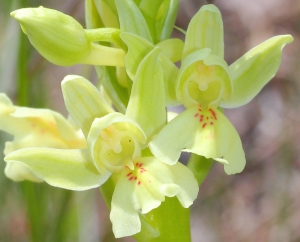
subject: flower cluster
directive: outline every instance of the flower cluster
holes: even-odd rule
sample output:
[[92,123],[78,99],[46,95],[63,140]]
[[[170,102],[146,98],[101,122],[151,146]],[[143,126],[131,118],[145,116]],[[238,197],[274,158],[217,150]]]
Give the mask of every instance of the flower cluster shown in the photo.
[[[181,151],[191,152],[223,163],[226,174],[234,174],[242,171],[245,165],[245,157],[239,136],[230,122],[222,112],[222,108],[234,108],[248,103],[275,74],[279,66],[284,45],[294,40],[290,35],[276,36],[264,42],[247,53],[228,67],[224,59],[223,27],[220,11],[213,5],[204,5],[192,19],[187,30],[184,43],[179,39],[170,38],[175,20],[178,2],[146,1],[138,5],[132,0],[116,0],[108,4],[104,0],[96,6],[94,1],[86,0],[88,30],[84,29],[75,19],[60,12],[42,7],[16,10],[11,14],[19,23],[32,44],[47,60],[58,65],[95,64],[100,83],[109,97],[108,101],[100,90],[83,77],[71,75],[65,77],[61,84],[65,105],[71,117],[67,120],[57,113],[46,109],[37,109],[14,106],[5,94],[0,94],[0,128],[14,136],[14,141],[6,143],[5,154],[6,167],[5,172],[7,176],[15,181],[28,180],[39,182],[44,181],[53,186],[78,191],[99,187],[109,179],[114,181],[114,189],[111,201],[111,219],[115,236],[122,237],[138,233],[141,229],[140,217],[156,208],[168,197],[176,197],[184,208],[189,207],[197,197],[199,187],[192,171],[178,161]],[[186,110],[168,123],[166,107],[183,104]],[[181,61],[180,69],[175,65],[176,61]],[[92,13],[97,12],[97,19]]]

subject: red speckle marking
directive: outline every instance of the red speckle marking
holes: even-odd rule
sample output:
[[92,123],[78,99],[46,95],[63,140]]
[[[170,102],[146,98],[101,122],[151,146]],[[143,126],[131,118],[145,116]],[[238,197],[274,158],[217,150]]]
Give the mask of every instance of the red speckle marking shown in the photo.
[[133,180],[133,176],[129,178],[129,180]]
[[141,183],[141,181],[138,181],[138,185],[142,184]]
[[137,180],[137,177],[135,177],[134,180]]
[[206,117],[207,121],[209,118],[210,117]]
[[217,119],[217,117],[215,111],[211,109],[209,109],[209,110],[214,118],[216,121]]
[[131,175],[133,173],[131,172],[127,174],[127,177]]
[[197,117],[199,114],[200,113],[196,113],[194,117]]
[[46,130],[42,129],[40,131],[41,134],[45,133],[45,131]]
[[204,127],[208,124],[204,123],[202,126],[202,128],[206,128]]
[[213,125],[213,122],[210,122],[210,125]]

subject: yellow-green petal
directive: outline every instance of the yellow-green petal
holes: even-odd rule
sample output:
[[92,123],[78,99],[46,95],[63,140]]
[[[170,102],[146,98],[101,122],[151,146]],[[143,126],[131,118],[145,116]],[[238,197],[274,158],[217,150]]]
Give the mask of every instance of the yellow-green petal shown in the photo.
[[226,62],[221,58],[211,53],[211,49],[207,48],[195,51],[185,58],[180,69],[179,78],[179,83],[177,91],[177,96],[179,100],[181,100],[186,108],[195,105],[200,104],[205,107],[217,107],[222,100],[229,100],[232,93],[232,89],[231,78],[229,73],[229,69]]
[[213,54],[220,57],[220,58],[224,58],[224,50],[223,29],[223,25],[221,13],[217,7],[213,5],[204,5],[192,19],[188,27],[186,36],[184,49],[183,54],[183,60],[187,56],[195,51],[200,50],[204,48],[210,48]]
[[103,117],[95,119],[92,125],[87,139],[90,153],[92,161],[99,171],[100,173],[103,169],[107,169],[115,173],[126,166],[132,167],[132,159],[137,158],[141,156],[141,150],[146,142],[146,137],[143,131],[135,121],[123,114],[114,112]]
[[97,187],[103,184],[107,180],[111,173],[100,174],[91,161],[91,159],[87,150],[74,150],[62,149],[40,148],[28,148],[16,151],[9,154],[5,157],[5,162],[16,162],[27,166],[38,177],[53,186],[71,190],[81,191]]
[[231,65],[230,65],[229,69],[232,80],[233,86],[233,94],[230,100],[224,100],[221,104],[222,107],[229,108],[233,108],[241,106],[246,104],[251,101],[268,82],[273,78],[277,71],[280,65],[282,58],[282,50],[285,45],[293,41],[293,37],[289,35],[279,35],[281,36],[276,36],[269,39],[257,46],[252,49]]
[[245,163],[245,157],[240,138],[238,134],[228,119],[220,112],[216,109],[211,108],[204,110],[199,106],[195,106],[188,109],[176,117],[167,125],[161,131],[149,144],[150,149],[155,157],[164,162],[171,165],[175,163],[180,156],[181,150],[197,154],[208,158],[212,158],[222,163],[227,174],[232,174],[240,172],[244,169]]
[[69,112],[72,117],[80,127],[86,137],[88,133],[92,123],[95,119],[103,116],[113,111],[113,109],[107,104],[97,88],[94,86],[87,80],[80,76],[70,75],[66,76],[62,82],[62,90],[64,97],[65,104]]

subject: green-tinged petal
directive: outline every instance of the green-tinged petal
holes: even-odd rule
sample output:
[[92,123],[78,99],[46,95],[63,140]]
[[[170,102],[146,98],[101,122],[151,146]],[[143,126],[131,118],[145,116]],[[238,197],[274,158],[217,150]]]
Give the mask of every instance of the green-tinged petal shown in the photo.
[[192,19],[188,27],[183,54],[183,60],[187,56],[195,51],[205,48],[210,48],[213,54],[220,57],[220,58],[224,58],[223,25],[221,13],[217,7],[213,5],[206,5],[201,8],[198,12]]
[[82,148],[86,147],[86,143],[80,132],[76,131],[66,119],[58,113],[47,109],[38,109],[14,106],[5,94],[0,94],[0,129],[14,136],[13,142],[8,142],[5,149],[5,154],[21,148],[34,147],[43,147],[41,146],[56,148]]
[[132,159],[141,156],[141,145],[146,142],[146,137],[143,131],[135,121],[120,113],[112,113],[100,118],[95,119],[92,125],[87,139],[90,152],[94,164],[100,172],[104,169],[107,169],[114,172],[124,168],[124,166],[132,167]]
[[80,127],[87,138],[90,127],[95,118],[103,116],[114,111],[105,101],[101,95],[98,89],[94,86],[87,80],[80,76],[70,75],[66,76],[62,82],[62,91],[64,96],[65,104],[70,114]]
[[152,43],[152,40],[151,35],[146,22],[141,12],[135,3],[131,0],[123,1],[125,0],[115,0],[116,6],[118,11],[119,17],[120,26],[122,31],[129,32],[136,34],[144,38]]
[[163,127],[166,122],[165,97],[164,85],[163,76],[162,70],[160,65],[159,56],[161,52],[159,49],[156,48],[148,54],[143,60],[139,66],[133,85],[129,102],[126,113],[126,117],[127,116],[135,120],[141,127],[144,131],[148,138],[152,136],[156,133]]
[[176,117],[162,129],[154,139],[149,143],[149,147],[154,156],[159,160],[165,163],[170,165],[174,165],[178,160],[180,156],[182,150],[193,142],[193,136],[199,125],[197,121],[191,118],[195,113],[198,110],[194,108],[190,108],[185,111]]
[[185,58],[180,69],[179,78],[179,84],[177,92],[177,96],[187,108],[194,105],[200,104],[204,107],[217,107],[222,100],[229,100],[232,93],[232,88],[231,79],[229,73],[229,69],[226,62],[221,58],[211,53],[211,49],[205,48],[207,49],[196,50]]
[[120,34],[121,39],[124,41],[128,48],[128,51],[125,57],[125,66],[128,74],[131,79],[133,80],[135,76],[138,67],[141,62],[146,55],[152,50],[153,50],[154,46],[152,43],[141,37],[135,34],[126,32],[124,32]]
[[176,62],[180,60],[181,60],[184,44],[181,39],[177,39],[173,38],[175,39],[168,39],[161,42],[156,45],[156,46],[161,48],[164,55],[169,58],[172,62]]
[[[176,195],[180,202],[182,206],[186,208],[190,206],[196,198],[198,194],[199,187],[195,178],[192,172],[185,166],[179,162],[171,166],[165,164],[157,160],[153,157],[147,157],[139,160],[145,164],[145,169],[155,177],[155,178],[163,183],[168,184],[167,188],[172,192],[166,192],[168,197],[172,197]],[[171,183],[177,186],[176,189],[174,186],[170,186]]]
[[174,166],[169,166],[152,157],[145,157],[135,160],[134,169],[127,169],[123,171],[117,183],[112,200],[111,220],[113,224],[113,230],[116,237],[122,237],[131,235],[140,231],[140,222],[138,216],[138,212],[144,214],[160,206],[161,202],[165,201],[165,197],[172,197],[177,196],[184,207],[189,207],[196,197],[198,192],[198,185],[192,173],[186,167],[181,164],[177,164]]
[[68,150],[44,148],[30,148],[26,149],[22,149],[11,153],[5,157],[5,162],[16,162],[28,166],[34,174],[46,182],[53,186],[67,189],[80,191],[81,190],[85,190],[97,187],[104,183],[110,175],[110,173],[100,174],[91,161],[91,159],[87,150]]
[[164,83],[165,95],[165,105],[168,106],[174,106],[182,104],[177,98],[177,93],[176,93],[178,85],[178,80],[179,70],[175,64],[165,56],[161,54],[160,58],[160,62],[163,72]]
[[179,2],[179,0],[164,0],[161,5],[156,16],[156,36],[157,42],[170,38],[170,37],[172,33],[176,18],[178,10]]
[[43,182],[43,180],[39,178],[35,175],[32,172],[27,166],[20,163],[12,162],[8,162],[5,167],[5,169],[4,171],[6,176],[10,179],[16,182],[18,182],[26,180],[34,182]]
[[121,176],[116,186],[113,194],[111,206],[110,219],[112,223],[112,229],[115,236],[117,238],[128,236],[135,234],[141,231],[141,224],[138,213],[134,207],[133,202],[135,190],[135,184],[127,182],[127,176]]
[[208,158],[212,158],[222,163],[227,174],[234,174],[242,171],[245,165],[245,156],[239,136],[229,120],[220,112],[216,109],[209,108],[211,109],[204,110],[200,107],[195,106],[188,109],[174,119],[150,142],[149,146],[153,154],[160,160],[169,164],[174,164],[179,157],[181,150],[194,153]]
[[280,65],[282,57],[282,50],[285,45],[293,41],[293,37],[289,35],[281,35],[269,39],[252,49],[231,65],[230,64],[229,70],[231,75],[233,86],[233,94],[230,100],[224,100],[221,104],[222,107],[229,108],[233,108],[241,106],[250,102],[276,73]]

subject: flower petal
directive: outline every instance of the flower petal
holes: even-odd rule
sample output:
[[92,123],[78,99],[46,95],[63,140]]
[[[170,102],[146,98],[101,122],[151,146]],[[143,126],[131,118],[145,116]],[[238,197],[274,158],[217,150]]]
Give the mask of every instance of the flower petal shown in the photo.
[[222,100],[229,100],[232,93],[232,88],[231,79],[229,73],[229,69],[226,62],[221,58],[211,53],[211,49],[205,48],[207,49],[196,50],[185,58],[180,69],[179,78],[179,84],[177,92],[178,99],[182,101],[186,108],[194,105],[201,104],[205,107],[217,107]]
[[244,169],[245,163],[245,156],[239,136],[229,120],[220,112],[216,109],[203,110],[199,107],[194,106],[188,109],[179,115],[163,128],[159,134],[150,142],[149,147],[155,157],[168,164],[174,164],[179,157],[182,149],[185,151],[194,153],[208,158],[212,158],[222,163],[227,174],[232,174],[240,172]]
[[153,50],[154,46],[152,43],[145,39],[135,34],[127,32],[124,32],[120,34],[121,39],[124,41],[128,48],[128,51],[125,57],[125,64],[127,72],[127,73],[132,80],[134,80],[138,66],[146,55],[152,50]]
[[112,229],[115,236],[117,238],[128,236],[135,234],[141,231],[141,224],[138,213],[134,207],[133,202],[135,191],[135,183],[128,183],[126,176],[121,176],[116,186],[113,194],[111,206],[110,219],[112,223]]
[[178,160],[180,156],[182,149],[186,147],[188,144],[193,142],[194,134],[200,124],[197,120],[192,118],[196,111],[197,113],[197,108],[190,108],[180,114],[168,123],[149,144],[149,147],[154,156],[159,160],[165,163],[170,165],[174,165]]
[[95,119],[92,125],[87,139],[91,157],[93,158],[92,161],[99,171],[100,172],[104,169],[108,169],[111,171],[118,171],[126,166],[132,166],[132,158],[140,157],[141,153],[141,145],[146,142],[146,137],[143,131],[135,121],[125,115],[115,112],[100,118]]
[[192,19],[188,27],[186,36],[184,49],[183,54],[183,59],[190,54],[195,51],[205,48],[211,48],[212,54],[216,55],[224,59],[223,25],[221,13],[217,7],[213,5],[204,5]]
[[20,164],[23,164],[29,167],[33,173],[46,182],[53,186],[77,191],[91,189],[100,186],[107,180],[111,173],[100,174],[93,164],[87,150],[67,150],[61,149],[39,148],[28,148],[24,149],[18,150],[9,154],[5,157],[5,162],[16,162]]
[[147,213],[156,208],[164,201],[166,196],[171,197],[177,196],[179,200],[184,207],[187,207],[191,205],[195,199],[198,193],[198,184],[190,170],[183,165],[179,163],[173,166],[166,165],[153,157],[144,157],[135,160],[134,168],[133,170],[127,169],[123,171],[116,185],[112,200],[112,208],[110,217],[113,224],[113,230],[116,237],[122,237],[131,235],[140,231],[140,221],[138,215],[139,211],[143,214]]
[[26,180],[34,182],[43,182],[43,180],[39,178],[35,175],[33,173],[27,166],[20,163],[12,162],[8,162],[5,167],[5,169],[4,171],[6,176],[10,179],[16,182],[18,182]]
[[87,80],[80,76],[70,75],[66,76],[62,82],[62,91],[64,96],[65,104],[70,114],[80,127],[87,138],[90,127],[94,119],[101,117],[113,111],[113,110],[105,101],[101,95],[98,89],[94,86]]
[[163,75],[159,60],[160,50],[156,48],[148,54],[143,60],[139,66],[133,85],[129,102],[126,113],[126,117],[127,116],[135,120],[141,127],[145,133],[148,138],[152,136],[162,128],[166,122],[165,97]]
[[231,65],[230,64],[229,70],[231,75],[233,86],[233,94],[231,100],[223,100],[220,106],[227,108],[233,108],[241,106],[248,103],[255,97],[268,81],[273,78],[277,71],[280,65],[282,57],[282,50],[285,45],[293,41],[293,37],[289,35],[282,35],[280,36],[276,36],[267,40],[261,44],[252,49]]
[[161,51],[162,49],[164,55],[173,62],[177,62],[177,61],[181,60],[184,44],[182,41],[182,40],[175,38],[171,39],[168,39],[158,43],[156,46],[161,48]]

